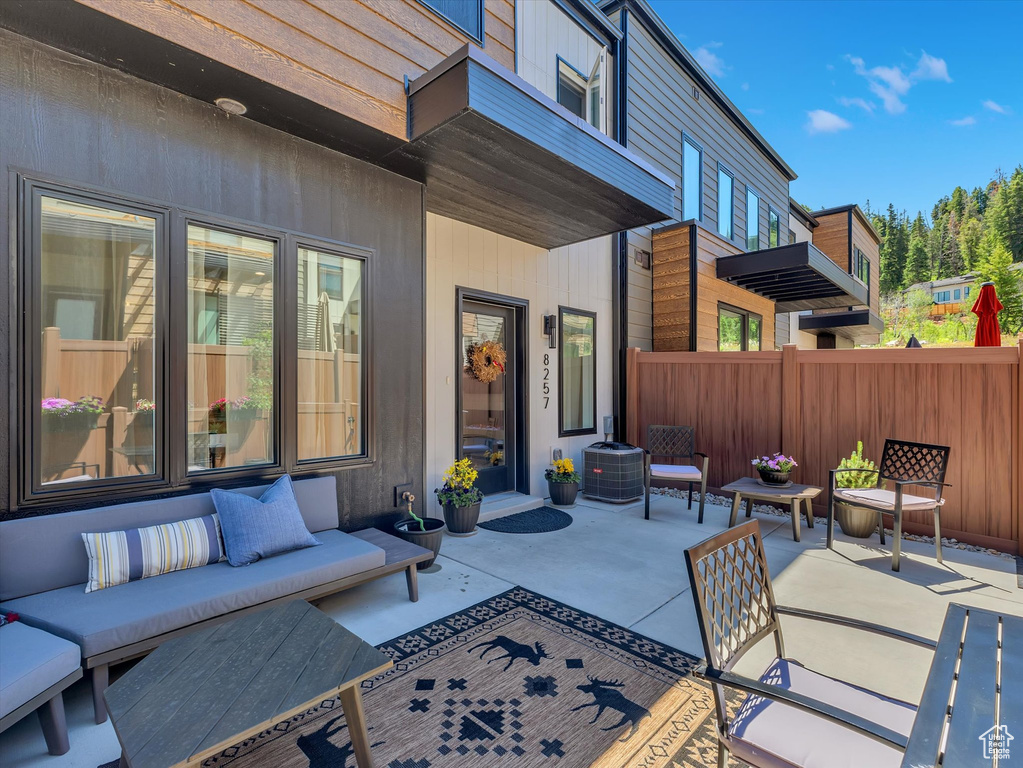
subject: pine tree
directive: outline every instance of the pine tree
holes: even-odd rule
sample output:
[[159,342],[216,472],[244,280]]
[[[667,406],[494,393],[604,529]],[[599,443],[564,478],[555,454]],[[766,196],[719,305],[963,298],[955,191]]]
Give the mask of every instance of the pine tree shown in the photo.
[[898,222],[893,203],[888,205],[887,218],[875,217],[875,222],[882,240],[879,250],[880,272],[879,287],[882,295],[887,295],[901,289],[904,267],[900,268],[897,239]]
[[1004,308],[999,314],[999,321],[1003,331],[1011,335],[1019,332],[1023,327],[1023,270],[1014,269],[1010,250],[990,232],[985,238],[983,249],[985,255],[978,264],[975,271],[979,283],[989,281],[994,283],[996,293]]
[[917,283],[929,281],[931,274],[930,264],[927,247],[923,238],[914,234],[910,240],[908,255],[904,274],[903,283],[907,288]]

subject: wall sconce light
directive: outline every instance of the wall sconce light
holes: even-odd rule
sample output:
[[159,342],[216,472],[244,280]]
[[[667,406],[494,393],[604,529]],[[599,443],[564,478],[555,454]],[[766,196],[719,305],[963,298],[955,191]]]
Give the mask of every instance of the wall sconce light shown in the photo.
[[548,338],[549,348],[556,348],[557,344],[557,315],[543,315],[543,332]]

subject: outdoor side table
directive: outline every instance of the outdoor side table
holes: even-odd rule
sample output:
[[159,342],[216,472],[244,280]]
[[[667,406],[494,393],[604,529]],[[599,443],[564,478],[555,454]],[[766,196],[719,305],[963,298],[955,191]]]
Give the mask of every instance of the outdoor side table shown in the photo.
[[369,742],[359,684],[391,667],[391,659],[303,600],[295,600],[167,641],[108,688],[104,694],[110,717],[122,749],[121,766],[132,768],[166,768],[192,766],[234,744],[339,694],[358,768],[372,768]]
[[756,478],[746,477],[723,486],[722,491],[735,493],[729,521],[729,528],[736,524],[739,508],[744,499],[746,503],[745,514],[747,518],[751,517],[753,500],[757,500],[787,504],[790,510],[793,537],[796,542],[800,542],[800,508],[805,501],[807,524],[811,530],[814,526],[814,520],[811,501],[823,491],[820,487],[796,484],[774,487],[761,484]]
[[940,765],[947,766],[1011,766],[1010,753],[1021,754],[1020,748],[1010,746],[1011,741],[1023,738],[1023,619],[954,603],[949,605],[902,763],[903,768],[921,768]]

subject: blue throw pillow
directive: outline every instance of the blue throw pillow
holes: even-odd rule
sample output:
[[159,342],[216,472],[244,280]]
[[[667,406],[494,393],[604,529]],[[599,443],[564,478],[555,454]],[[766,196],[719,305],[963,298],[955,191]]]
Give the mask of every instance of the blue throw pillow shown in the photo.
[[307,530],[298,506],[290,476],[284,474],[257,499],[242,493],[211,489],[211,496],[219,517],[227,560],[233,566],[247,565],[262,558],[301,548],[315,546],[321,543]]

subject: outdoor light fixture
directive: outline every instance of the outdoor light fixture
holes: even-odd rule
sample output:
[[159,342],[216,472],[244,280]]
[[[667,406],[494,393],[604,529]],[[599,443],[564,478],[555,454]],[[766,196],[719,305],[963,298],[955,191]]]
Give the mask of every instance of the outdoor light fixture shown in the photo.
[[543,332],[548,338],[549,348],[556,348],[557,344],[557,319],[556,315],[543,315]]
[[222,97],[215,99],[214,104],[227,113],[235,115],[244,115],[247,111],[246,105],[236,100],[229,98]]

